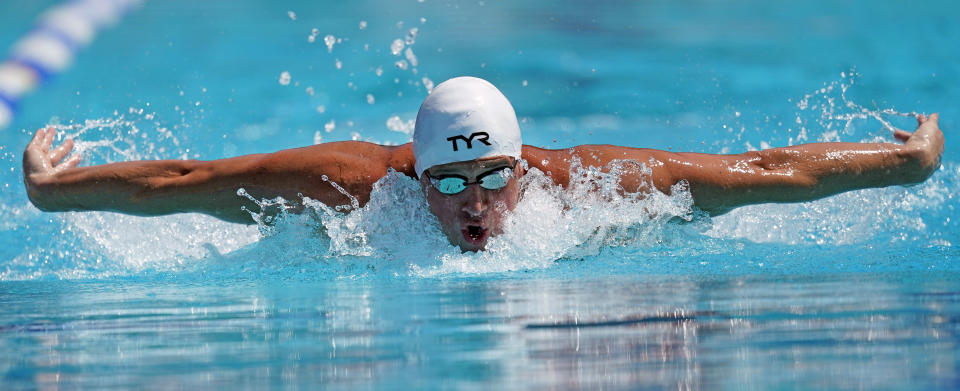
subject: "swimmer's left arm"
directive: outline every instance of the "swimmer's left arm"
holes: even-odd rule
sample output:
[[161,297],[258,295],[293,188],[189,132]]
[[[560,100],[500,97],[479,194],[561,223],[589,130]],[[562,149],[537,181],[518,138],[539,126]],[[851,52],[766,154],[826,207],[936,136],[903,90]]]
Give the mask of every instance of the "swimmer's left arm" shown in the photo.
[[657,159],[663,162],[662,170],[654,170],[654,181],[660,181],[659,189],[664,190],[665,185],[683,180],[688,183],[696,205],[701,209],[713,215],[725,213],[734,208],[750,204],[800,202],[810,201],[852,190],[919,183],[924,181],[939,167],[944,147],[944,137],[938,126],[938,115],[934,114],[929,117],[919,116],[917,130],[913,133],[899,130],[893,135],[905,144],[881,143],[818,143],[771,149],[734,155],[717,155],[686,153],[671,154],[662,152]]
[[917,130],[913,133],[898,130],[894,135],[903,145],[888,143],[817,143],[730,155],[682,153],[604,145],[585,145],[566,150],[551,151],[529,147],[523,152],[531,165],[545,171],[552,169],[555,183],[566,185],[569,181],[568,173],[572,158],[579,159],[584,166],[605,167],[616,160],[628,160],[643,163],[650,171],[625,169],[620,175],[621,184],[626,191],[643,191],[651,185],[661,192],[669,193],[673,185],[683,182],[688,185],[696,206],[712,215],[723,214],[737,207],[751,204],[797,202],[809,201],[852,190],[923,182],[938,168],[943,151],[943,136],[937,124],[938,116],[934,114],[929,117],[919,116]]

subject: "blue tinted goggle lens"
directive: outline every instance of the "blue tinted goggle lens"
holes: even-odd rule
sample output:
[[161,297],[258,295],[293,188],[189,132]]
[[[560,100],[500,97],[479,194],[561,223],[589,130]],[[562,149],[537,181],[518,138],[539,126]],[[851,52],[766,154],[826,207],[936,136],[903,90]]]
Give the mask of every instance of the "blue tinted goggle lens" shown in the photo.
[[506,186],[513,173],[511,167],[504,167],[483,174],[478,178],[477,182],[468,182],[465,178],[457,176],[446,176],[437,178],[431,177],[430,179],[432,184],[439,192],[449,195],[457,194],[465,190],[467,185],[477,183],[483,188],[489,190],[499,190]]

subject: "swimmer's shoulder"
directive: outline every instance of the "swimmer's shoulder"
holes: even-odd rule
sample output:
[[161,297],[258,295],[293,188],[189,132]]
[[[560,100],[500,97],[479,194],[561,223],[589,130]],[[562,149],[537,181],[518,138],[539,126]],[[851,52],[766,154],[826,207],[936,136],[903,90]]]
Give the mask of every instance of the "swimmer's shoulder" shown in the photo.
[[551,164],[555,167],[558,165],[563,165],[564,169],[568,169],[571,162],[576,159],[587,165],[594,163],[600,155],[605,153],[606,149],[616,147],[609,145],[580,145],[567,148],[555,149],[551,149],[529,145],[524,145],[522,149],[522,157],[527,160],[531,167],[536,167],[543,170],[543,166],[550,166]]
[[645,162],[663,152],[651,149],[626,147],[613,145],[599,144],[586,144],[560,149],[550,149],[528,145],[523,145],[522,156],[528,163],[529,167],[536,168],[552,177],[555,183],[565,186],[569,180],[570,169],[574,162],[585,167],[603,167],[616,160],[630,160],[640,162]]
[[407,143],[396,146],[383,146],[386,150],[388,154],[388,159],[387,166],[399,172],[411,177],[416,178],[415,167],[415,160],[412,148],[412,143]]
[[340,150],[348,155],[348,159],[354,159],[356,164],[365,167],[370,170],[385,173],[387,169],[392,169],[408,176],[416,178],[415,171],[415,160],[412,147],[412,143],[407,143],[400,145],[386,145],[361,141],[343,141],[329,144],[339,144]]
[[339,172],[351,173],[363,177],[374,177],[379,180],[390,169],[415,178],[414,160],[411,143],[400,145],[384,145],[360,141],[337,141],[284,150],[268,154],[252,155],[247,156],[258,171],[272,173],[284,171],[293,172],[308,172],[327,175],[332,167],[336,167]]
[[570,149],[549,149],[527,145],[523,145],[521,152],[521,158],[525,160],[530,168],[535,168],[552,178],[555,183],[564,187],[568,182],[569,178],[570,159],[571,155]]

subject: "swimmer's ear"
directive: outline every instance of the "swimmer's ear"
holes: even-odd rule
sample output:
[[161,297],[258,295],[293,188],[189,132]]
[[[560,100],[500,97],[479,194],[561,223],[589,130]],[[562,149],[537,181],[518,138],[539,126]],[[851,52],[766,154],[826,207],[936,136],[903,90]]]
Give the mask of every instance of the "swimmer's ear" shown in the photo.
[[419,182],[420,182],[422,191],[427,195],[429,183],[424,175],[420,175],[418,178]]
[[521,177],[526,174],[526,173],[528,166],[528,162],[524,159],[520,158],[515,167],[515,171],[517,171]]

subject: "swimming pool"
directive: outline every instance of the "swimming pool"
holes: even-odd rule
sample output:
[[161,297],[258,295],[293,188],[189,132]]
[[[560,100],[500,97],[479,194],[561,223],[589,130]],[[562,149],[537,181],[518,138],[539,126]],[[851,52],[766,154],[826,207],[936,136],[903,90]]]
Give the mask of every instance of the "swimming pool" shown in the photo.
[[[21,101],[16,121],[0,134],[4,162],[0,230],[0,388],[236,388],[422,389],[561,388],[952,389],[958,387],[958,240],[955,192],[960,174],[952,133],[960,116],[954,3],[930,1],[909,8],[867,1],[782,4],[754,1],[553,3],[411,1],[316,2],[156,1],[143,4],[81,52],[73,66]],[[806,204],[753,206],[711,219],[689,215],[682,198],[652,199],[653,215],[591,203],[569,215],[552,213],[549,194],[529,194],[528,214],[518,218],[513,237],[531,238],[526,246],[504,239],[493,252],[461,256],[438,241],[407,180],[395,177],[372,208],[350,216],[291,217],[275,227],[238,226],[195,215],[142,218],[103,213],[44,214],[29,205],[21,185],[20,154],[33,129],[52,122],[79,136],[91,162],[144,158],[216,158],[353,138],[395,144],[408,141],[411,122],[430,85],[463,73],[491,79],[514,103],[528,144],[560,148],[583,143],[607,143],[685,151],[722,153],[815,141],[892,139],[876,112],[940,112],[947,142],[942,169],[921,186],[860,191]],[[35,16],[56,2],[40,1],[24,5],[0,4],[0,45],[7,47],[31,28]],[[882,120],[908,129],[914,119],[886,113]]]

